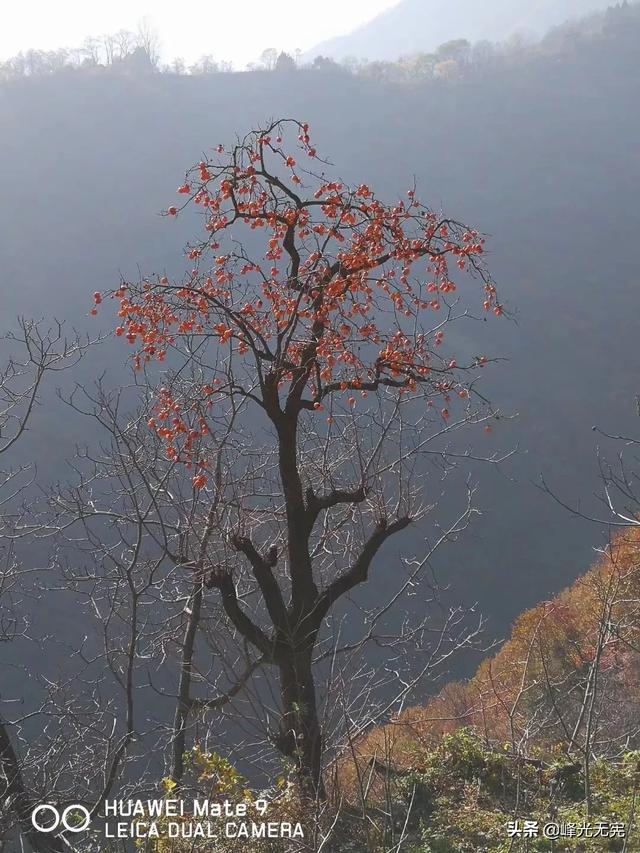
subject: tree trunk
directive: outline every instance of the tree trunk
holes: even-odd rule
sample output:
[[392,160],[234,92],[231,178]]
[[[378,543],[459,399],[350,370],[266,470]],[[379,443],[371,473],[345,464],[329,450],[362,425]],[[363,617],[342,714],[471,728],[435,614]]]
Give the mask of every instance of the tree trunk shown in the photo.
[[192,707],[191,687],[193,660],[197,633],[200,623],[203,595],[203,582],[199,573],[194,582],[194,587],[189,600],[189,614],[182,645],[179,687],[172,734],[171,779],[179,785],[184,777],[184,755],[186,748],[187,727]]
[[292,649],[279,664],[280,685],[282,705],[282,716],[277,745],[281,752],[291,760],[296,769],[303,795],[313,799],[325,799],[325,793],[322,774],[323,737],[318,716],[316,693],[313,676],[310,650],[301,652]]

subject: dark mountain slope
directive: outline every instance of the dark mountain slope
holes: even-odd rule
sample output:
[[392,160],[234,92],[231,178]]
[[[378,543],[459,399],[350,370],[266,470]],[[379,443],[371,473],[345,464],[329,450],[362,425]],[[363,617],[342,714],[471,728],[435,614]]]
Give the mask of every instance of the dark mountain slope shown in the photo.
[[[199,159],[200,152],[271,116],[296,115],[309,119],[320,151],[327,153],[347,180],[367,180],[388,198],[404,192],[416,175],[422,197],[490,233],[491,264],[507,305],[517,310],[517,322],[478,323],[466,348],[508,358],[488,376],[487,391],[503,411],[520,415],[489,436],[476,437],[480,449],[519,447],[502,472],[477,467],[477,504],[486,512],[462,542],[440,554],[441,577],[454,583],[453,597],[480,604],[492,614],[491,630],[499,635],[517,612],[566,585],[581,569],[598,534],[591,526],[568,522],[556,505],[530,485],[542,471],[563,496],[587,501],[598,484],[593,423],[615,432],[632,431],[638,372],[637,200],[640,190],[640,119],[631,106],[640,99],[637,40],[613,37],[584,45],[570,55],[421,87],[389,87],[345,74],[317,73],[218,75],[196,78],[157,75],[138,79],[79,74],[23,81],[0,88],[0,276],[2,328],[10,327],[14,314],[63,314],[82,326],[104,322],[87,318],[91,292],[108,288],[123,274],[183,269],[182,243],[200,227],[194,219],[162,220],[157,212],[171,202],[186,166]],[[53,408],[34,420],[30,443],[24,442],[20,452],[39,463],[41,476],[66,477],[62,459],[78,437],[91,439],[63,411]],[[108,367],[115,382],[123,355],[103,350],[84,366],[84,377]],[[441,484],[434,482],[432,499],[448,514],[465,498],[462,479],[447,502],[440,499]],[[396,551],[380,566],[370,590],[375,593],[395,564]],[[406,551],[420,551],[425,546],[420,535],[406,539]]]

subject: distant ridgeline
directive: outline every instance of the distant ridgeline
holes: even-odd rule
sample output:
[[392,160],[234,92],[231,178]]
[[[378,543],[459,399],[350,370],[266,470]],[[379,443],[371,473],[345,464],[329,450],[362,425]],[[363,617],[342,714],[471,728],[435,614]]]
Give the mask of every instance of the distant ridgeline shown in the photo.
[[[483,71],[503,70],[530,60],[571,55],[584,46],[606,47],[608,40],[624,38],[629,45],[637,44],[640,33],[640,4],[626,1],[551,28],[544,37],[536,39],[516,34],[504,39],[471,41],[466,38],[449,39],[431,51],[412,50],[396,59],[382,59],[371,61],[351,55],[337,61],[330,53],[295,57],[273,48],[266,48],[258,61],[247,66],[247,70],[286,73],[314,71],[331,71],[362,75],[370,78],[402,83],[442,78],[453,79],[468,77]],[[179,56],[168,64],[161,64],[157,48],[158,38],[153,32],[134,33],[121,32],[87,39],[81,47],[46,51],[31,49],[0,63],[0,82],[65,73],[106,73],[130,75],[157,73],[168,75],[206,75],[233,72],[232,64],[207,54],[189,66]]]
[[486,3],[479,3],[475,0],[452,0],[444,5],[435,0],[400,0],[375,17],[346,34],[337,36],[315,46],[306,53],[305,58],[313,59],[317,54],[339,60],[351,56],[363,59],[392,61],[419,53],[435,52],[438,46],[454,39],[463,38],[472,43],[536,40],[553,28],[603,11],[612,4],[611,0],[527,0],[521,3],[510,0],[492,0]]
[[[640,775],[640,525],[618,531],[595,565],[561,594],[523,613],[514,624],[511,636],[495,655],[484,661],[470,681],[451,683],[423,707],[413,707],[362,737],[336,765],[336,785],[342,796],[358,802],[361,798],[360,780],[367,777],[370,803],[398,796],[398,791],[420,793],[418,812],[430,840],[441,838],[451,845],[432,848],[438,850],[503,849],[504,827],[516,814],[545,821],[551,813],[564,821],[592,818],[635,822],[634,806]],[[598,850],[638,849],[637,840],[629,847],[602,845]],[[475,847],[463,845],[486,843],[492,838],[497,846]]]

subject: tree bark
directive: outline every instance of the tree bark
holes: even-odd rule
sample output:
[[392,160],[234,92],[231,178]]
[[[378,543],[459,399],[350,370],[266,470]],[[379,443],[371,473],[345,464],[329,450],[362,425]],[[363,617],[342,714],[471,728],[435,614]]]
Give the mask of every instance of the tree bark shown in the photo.
[[301,652],[293,646],[279,663],[279,672],[282,709],[282,716],[277,746],[284,755],[291,760],[295,767],[303,795],[312,799],[325,799],[322,771],[323,736],[318,714],[316,693],[312,667],[312,654],[310,649]]
[[197,632],[200,624],[203,594],[203,582],[201,577],[196,576],[192,593],[189,602],[189,614],[182,646],[182,653],[178,696],[172,733],[172,750],[171,777],[174,782],[181,784],[184,773],[184,755],[186,748],[187,726],[192,705],[191,688],[193,659]]

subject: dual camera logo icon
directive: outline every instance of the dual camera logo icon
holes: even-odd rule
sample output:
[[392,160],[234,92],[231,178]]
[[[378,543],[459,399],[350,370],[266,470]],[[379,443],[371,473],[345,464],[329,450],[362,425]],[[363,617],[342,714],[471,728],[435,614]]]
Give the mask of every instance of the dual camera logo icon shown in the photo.
[[43,833],[51,833],[55,831],[61,826],[66,831],[73,833],[80,833],[87,829],[91,821],[91,815],[88,809],[82,805],[78,804],[69,805],[61,811],[52,805],[48,804],[41,804],[34,809],[31,815],[32,824],[37,831]]

